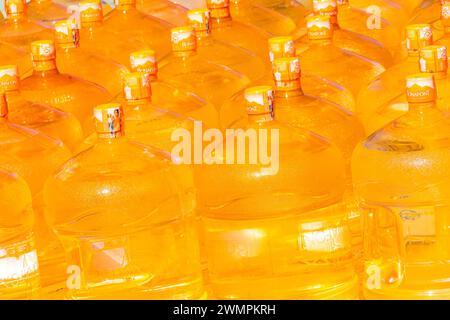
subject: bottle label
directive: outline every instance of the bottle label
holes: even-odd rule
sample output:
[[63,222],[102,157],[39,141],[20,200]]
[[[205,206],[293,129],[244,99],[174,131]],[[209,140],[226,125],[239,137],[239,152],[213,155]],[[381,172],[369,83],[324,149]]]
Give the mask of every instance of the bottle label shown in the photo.
[[300,250],[312,251],[319,252],[333,252],[345,248],[349,242],[349,234],[346,228],[342,227],[327,228],[322,230],[309,231],[305,232],[304,227],[303,225],[298,238],[298,246]]
[[390,207],[390,210],[394,213],[401,219],[402,223],[402,230],[404,238],[419,237],[425,237],[434,236],[436,233],[435,207],[431,206],[419,206],[415,207]]
[[27,240],[4,247],[0,247],[0,281],[5,281],[18,280],[29,276],[30,275],[38,272],[38,259],[36,251],[34,248],[34,241],[32,237]]

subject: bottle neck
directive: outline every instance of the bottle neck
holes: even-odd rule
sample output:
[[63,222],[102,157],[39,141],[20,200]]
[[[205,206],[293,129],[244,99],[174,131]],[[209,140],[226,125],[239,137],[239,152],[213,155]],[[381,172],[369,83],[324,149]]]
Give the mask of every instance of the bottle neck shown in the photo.
[[276,98],[285,99],[301,96],[305,95],[302,89],[301,86],[294,88],[287,89],[284,87],[280,87],[276,86],[275,95]]
[[310,39],[309,41],[311,45],[318,46],[324,46],[331,45],[332,43],[332,38],[328,38],[326,39]]
[[413,61],[419,61],[419,50],[408,50],[408,59],[411,59]]
[[75,49],[78,48],[78,45],[75,44],[71,42],[72,43],[56,43],[56,48],[58,51],[58,55],[61,54],[65,54],[69,53]]
[[27,15],[25,12],[21,12],[19,13],[9,14],[6,20],[10,23],[15,24],[17,24],[27,19]]
[[431,101],[433,102],[427,102],[415,103],[409,102],[408,105],[408,113],[420,113],[425,111],[426,110],[431,109],[436,107],[436,101]]
[[96,28],[102,26],[103,22],[101,21],[89,21],[87,22],[82,22],[81,25],[82,30],[88,33],[92,34],[94,33]]
[[216,30],[221,29],[227,28],[231,26],[232,24],[232,19],[230,15],[229,16],[218,18],[211,18],[211,25],[213,30],[216,29]]
[[136,4],[118,4],[115,9],[117,13],[124,14],[126,14],[131,11],[136,10]]
[[132,99],[126,100],[125,107],[130,107],[134,109],[140,109],[139,107],[143,105],[146,105],[151,104],[152,100],[151,95],[150,97],[138,99],[136,99],[130,100]]
[[431,73],[434,77],[436,80],[440,80],[448,78],[447,77],[447,71],[443,71],[441,72],[433,72]]
[[57,74],[58,73],[55,59],[51,59],[53,60],[37,61],[33,61],[34,74],[38,74],[42,76],[53,74]]
[[195,50],[192,50],[188,51],[173,51],[173,56],[179,58],[187,58],[196,55],[196,51]]
[[[4,90],[7,101],[9,99],[15,98],[20,95],[20,90],[19,88],[15,88],[15,89]],[[2,89],[1,87],[0,89]]]
[[199,44],[204,44],[208,42],[212,39],[210,32],[209,32],[206,30],[196,30],[197,42]]
[[333,17],[332,16],[330,23],[331,21],[332,29],[333,27],[333,32],[335,32],[335,31],[340,29],[340,27],[338,21],[337,15]]
[[250,123],[254,123],[259,124],[266,123],[274,120],[274,118],[273,113],[266,113],[264,114],[249,114],[248,116],[248,120]]

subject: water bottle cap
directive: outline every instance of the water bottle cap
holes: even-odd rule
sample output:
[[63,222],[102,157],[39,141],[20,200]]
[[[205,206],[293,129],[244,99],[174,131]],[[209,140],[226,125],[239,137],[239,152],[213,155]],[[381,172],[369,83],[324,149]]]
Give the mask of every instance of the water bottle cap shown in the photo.
[[110,103],[106,104],[99,105],[94,108],[94,115],[96,131],[99,137],[104,138],[116,138],[122,136],[124,133],[124,125],[123,110],[121,104],[117,103]]
[[273,90],[271,86],[256,86],[254,87],[250,87],[246,89],[244,94],[246,103],[247,114],[251,115],[255,115],[272,114],[273,110],[274,99]]
[[185,26],[181,27],[171,28],[171,35],[172,49],[174,52],[178,52],[195,51],[196,49],[196,36],[194,28],[189,26]]
[[269,48],[269,58],[272,63],[275,59],[283,57],[291,57],[295,56],[295,46],[294,42],[293,37],[289,36],[281,36],[277,37],[273,37],[268,40]]
[[407,99],[409,103],[421,103],[432,102],[436,100],[436,89],[434,77],[431,73],[421,73],[407,76],[406,81],[406,93]]
[[0,90],[6,92],[16,90],[20,89],[19,88],[19,82],[20,80],[17,65],[2,65],[4,66],[0,66]]
[[307,24],[307,28],[308,38],[311,40],[323,40],[332,38],[333,31],[330,20],[330,16],[320,15],[316,15],[314,16],[310,16],[306,18]]
[[41,40],[39,41],[35,41],[31,43],[31,50],[32,60],[35,61],[43,61],[54,60],[56,57],[54,41],[52,40]]
[[211,15],[209,10],[207,9],[197,9],[195,10],[189,10],[187,14],[189,24],[194,28],[196,32],[205,32],[209,35],[211,29],[210,20]]
[[86,23],[98,22],[102,22],[103,20],[103,16],[102,5],[101,0],[84,0],[86,1],[81,1],[79,5],[80,15],[80,21],[82,25]]
[[139,72],[149,75],[156,75],[158,70],[157,64],[156,53],[154,50],[148,49],[147,50],[143,50],[132,52],[130,55],[130,63],[132,71]]
[[75,20],[73,19],[64,20],[55,22],[55,40],[56,44],[68,45],[67,44],[77,47],[79,46],[79,41],[80,37],[79,33],[79,29]]
[[420,50],[419,57],[419,64],[421,72],[432,73],[437,73],[446,74],[448,66],[447,51],[445,46],[432,45],[424,47]]
[[135,72],[124,75],[123,82],[123,90],[124,96],[126,100],[137,100],[146,99],[151,97],[151,87],[149,79],[145,74],[138,72]]

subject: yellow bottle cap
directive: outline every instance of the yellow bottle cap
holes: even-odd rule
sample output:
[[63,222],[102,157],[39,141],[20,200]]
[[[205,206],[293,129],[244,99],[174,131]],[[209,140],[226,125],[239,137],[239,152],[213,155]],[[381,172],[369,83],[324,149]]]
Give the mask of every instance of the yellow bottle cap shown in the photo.
[[332,23],[336,23],[337,21],[337,11],[338,9],[336,0],[313,0],[313,10],[315,14],[330,16],[331,22]]
[[445,28],[446,27],[450,27],[450,3],[444,1],[441,5],[441,20]]
[[94,115],[96,131],[99,137],[104,138],[114,138],[122,136],[124,133],[124,124],[123,110],[121,104],[117,103],[109,103],[96,106],[94,109]]
[[5,0],[4,4],[5,8],[6,15],[7,17],[25,13],[27,8],[25,0]]
[[421,103],[432,102],[436,100],[436,87],[434,77],[431,73],[421,73],[407,76],[406,81],[406,91],[407,99],[409,103]]
[[55,43],[61,45],[70,45],[75,47],[79,47],[79,40],[80,38],[79,33],[79,29],[75,20],[73,19],[66,19],[68,20],[63,20],[55,22]]
[[84,0],[86,1],[81,1],[79,5],[80,15],[80,21],[82,25],[91,23],[96,22],[102,22],[103,20],[103,16],[102,5],[101,0]]
[[8,115],[8,109],[6,97],[5,93],[2,91],[0,91],[0,118],[6,118]]
[[178,52],[195,51],[196,49],[196,36],[194,28],[189,26],[185,26],[181,27],[171,28],[171,35],[172,49],[174,52]]
[[215,19],[228,18],[230,17],[230,10],[229,5],[230,7],[230,1],[228,0],[206,0],[207,7],[210,11],[211,13],[211,17]]
[[253,87],[250,87],[245,90],[244,95],[246,103],[247,114],[252,115],[261,115],[268,114],[272,115],[273,111],[274,99],[273,90],[271,86],[257,86]]
[[198,34],[198,32],[202,32],[208,34],[209,34],[211,30],[210,20],[211,16],[210,11],[207,9],[197,9],[195,10],[189,10],[187,14],[189,25],[193,27]]
[[145,74],[138,72],[135,72],[124,75],[123,82],[123,90],[124,96],[126,100],[137,100],[146,99],[151,97],[151,87],[149,79]]
[[268,40],[269,48],[269,58],[272,63],[275,59],[283,57],[291,57],[295,56],[295,46],[294,42],[293,37],[289,36],[281,36],[277,37],[273,37]]
[[5,92],[17,90],[19,89],[20,78],[19,77],[18,69],[17,65],[2,65],[4,66],[0,66],[0,90]]
[[447,51],[445,46],[432,45],[431,46],[427,46],[421,49],[419,55],[419,64],[421,72],[432,73],[436,73],[441,75],[445,75],[447,73],[448,63],[447,55]]
[[156,55],[156,51],[149,49],[147,50],[143,50],[132,52],[130,55],[130,60],[131,70],[134,72],[140,72],[147,75],[152,76],[156,76],[158,69]]
[[39,41],[33,41],[31,44],[31,50],[32,60],[35,61],[43,61],[54,60],[56,57],[54,42],[53,40],[41,40]]
[[432,30],[431,25],[427,24],[411,24],[406,27],[406,44],[409,54],[418,54],[418,52],[421,48],[432,44]]
[[329,16],[316,15],[314,16],[310,16],[306,18],[307,24],[307,28],[308,38],[311,40],[320,40],[331,39],[333,34],[333,30],[331,24]]
[[283,58],[279,58],[274,60],[273,67],[273,75],[275,83],[277,90],[288,91],[302,88],[301,87],[300,79],[301,75],[299,57],[285,57]]

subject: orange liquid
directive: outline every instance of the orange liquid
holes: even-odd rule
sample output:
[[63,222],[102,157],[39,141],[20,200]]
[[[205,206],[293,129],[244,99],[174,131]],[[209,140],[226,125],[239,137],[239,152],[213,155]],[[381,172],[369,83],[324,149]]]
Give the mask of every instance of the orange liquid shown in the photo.
[[297,27],[294,19],[283,15],[273,10],[264,7],[248,0],[232,0],[230,3],[231,16],[237,21],[253,25],[263,30],[272,35],[280,35],[280,36],[292,33]]
[[[338,6],[338,17],[340,25],[345,29],[368,37],[382,43],[384,48],[389,50],[390,53],[398,59],[397,52],[401,49],[400,46],[403,30],[410,17],[404,8],[399,5],[395,5],[383,0],[370,1],[364,0],[359,0],[355,1],[350,1],[350,4]],[[373,18],[380,13],[380,19]]]
[[[194,93],[211,103],[219,110],[223,102],[248,84],[250,80],[246,77],[223,66],[206,61],[203,57],[193,52],[189,52],[181,55],[175,54],[170,56],[159,63],[159,78],[163,81],[175,87],[178,87],[186,91]],[[220,90],[215,89],[220,88]]]
[[47,29],[36,23],[28,19],[25,13],[6,19],[0,22],[0,40],[6,43],[8,43],[21,49],[28,51],[30,42],[38,40],[51,39],[53,36],[51,30]]
[[377,76],[382,73],[385,69],[379,64],[338,48],[334,46],[331,42],[324,41],[310,42],[309,47],[305,50],[299,49],[299,54],[302,70],[311,74],[317,75],[341,85],[348,90],[356,97],[360,89],[361,89]]
[[[140,43],[140,48],[135,49],[151,48],[156,51],[160,57],[163,57],[170,53],[171,49],[170,37],[169,33],[171,25],[168,23],[140,12],[137,10],[135,5],[126,5],[122,6],[119,6],[108,15],[104,22],[105,29],[114,34],[117,38],[111,43],[116,43],[118,39],[128,39],[134,42]],[[128,51],[127,55],[132,51]]]
[[79,154],[59,170],[57,174],[48,180],[44,194],[47,207],[46,217],[63,243],[67,255],[67,264],[80,267],[80,287],[69,287],[68,297],[78,299],[190,299],[199,298],[203,293],[195,221],[192,213],[183,212],[175,182],[166,163],[153,155],[150,150],[128,142],[125,138],[101,140],[91,148]]
[[16,174],[0,169],[0,205],[2,209],[0,216],[0,247],[1,251],[0,260],[0,299],[28,299],[37,298],[40,289],[38,264],[34,236],[32,229],[33,223],[33,217],[31,193],[25,181]]
[[45,71],[34,71],[33,75],[25,79],[21,83],[21,95],[29,101],[44,103],[73,114],[81,123],[84,135],[87,135],[93,131],[92,118],[92,111],[93,107],[104,102],[110,101],[112,97],[105,89],[90,82],[86,81],[64,74],[59,73],[57,69],[52,69]]
[[261,79],[270,67],[268,67],[262,57],[259,57],[250,51],[216,40],[213,35],[209,36],[204,36],[197,40],[197,51],[199,56],[211,62],[228,67],[237,72],[248,77],[251,81],[255,81]]
[[187,12],[186,8],[180,5],[174,3],[168,0],[137,0],[137,9],[143,13],[152,16],[170,23],[175,26],[182,26],[185,22],[185,17]]
[[256,27],[238,22],[228,18],[229,19],[218,20],[212,19],[212,33],[216,39],[225,42],[232,44],[252,52],[261,57],[268,57],[267,45],[267,41],[269,34],[263,30]]
[[[296,23],[297,29],[298,34],[306,34],[305,23],[305,16],[310,13],[312,8],[309,8],[306,4],[302,4],[296,1],[295,2],[287,0],[258,0],[254,2],[277,12],[289,18]],[[282,34],[286,35],[287,33]]]
[[[352,260],[350,231],[345,219],[346,211],[342,204],[344,164],[338,150],[320,138],[305,131],[284,126],[274,120],[257,122],[250,121],[243,129],[279,129],[279,172],[264,171],[268,167],[258,164],[222,165],[204,165],[195,167],[195,181],[198,188],[198,211],[202,218],[202,238],[208,263],[208,272],[213,298],[256,299],[313,299],[324,298],[348,299],[357,297],[357,284]],[[244,151],[248,160],[249,154],[248,144],[244,150],[237,149],[235,144],[235,153]],[[272,138],[269,132],[269,146]]]
[[12,92],[7,94],[8,106],[9,110],[8,119],[10,121],[38,131],[50,136],[51,137],[62,141],[66,146],[72,150],[81,142],[83,135],[81,125],[77,119],[72,114],[56,109],[44,104],[34,103],[21,98],[18,92]]
[[79,47],[67,48],[63,48],[59,47],[57,51],[57,57],[56,61],[58,69],[61,73],[68,74],[94,83],[106,89],[113,95],[118,94],[121,90],[121,84],[123,75],[129,72],[126,67],[111,59],[93,54]]
[[354,188],[361,202],[361,209],[365,217],[365,239],[366,277],[363,282],[366,298],[381,299],[448,299],[450,295],[448,252],[448,205],[449,190],[447,169],[450,156],[448,149],[450,119],[430,104],[409,105],[409,112],[374,133],[355,150],[352,160]]
[[[55,2],[51,0],[32,0],[28,5],[28,15],[31,20],[42,23],[46,25],[50,28],[52,27],[54,22],[69,18],[70,14],[65,6],[60,3]],[[68,1],[68,4],[77,4],[77,1]]]
[[32,66],[31,62],[29,58],[29,54],[24,50],[16,48],[11,45],[4,43],[0,43],[0,65],[7,65],[14,64],[18,66],[20,74],[23,76],[28,75],[32,73]]
[[405,108],[398,105],[393,105],[394,101],[403,94],[405,78],[407,75],[415,73],[419,71],[418,56],[412,56],[400,63],[388,69],[380,75],[365,88],[360,91],[357,102],[357,112],[364,125],[368,134],[372,133],[385,125],[405,112]]
[[2,168],[16,172],[26,180],[32,192],[35,224],[34,229],[36,236],[40,270],[41,274],[41,284],[46,291],[48,286],[56,284],[64,280],[65,274],[62,249],[58,240],[48,227],[43,216],[43,209],[42,188],[47,177],[51,174],[63,163],[71,156],[69,150],[61,144],[60,140],[55,140],[34,130],[7,122],[4,118],[0,118],[0,145],[2,152],[0,155],[0,161]]

